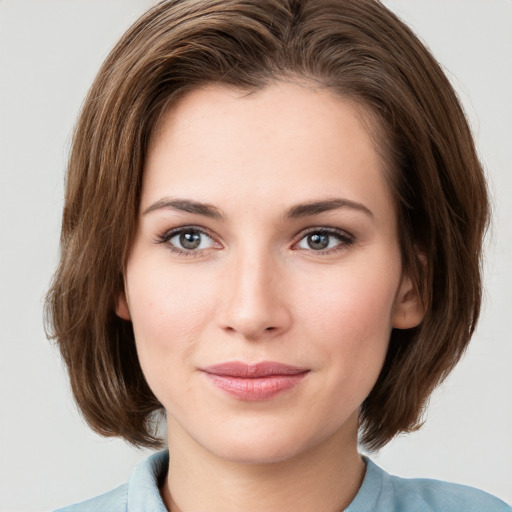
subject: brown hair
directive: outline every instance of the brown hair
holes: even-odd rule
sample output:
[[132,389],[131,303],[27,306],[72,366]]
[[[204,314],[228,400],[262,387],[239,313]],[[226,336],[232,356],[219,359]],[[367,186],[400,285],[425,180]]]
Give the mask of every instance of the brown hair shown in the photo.
[[[114,311],[118,297],[123,288],[123,270],[136,228],[143,167],[147,145],[158,119],[176,98],[209,82],[253,91],[279,79],[303,78],[365,106],[379,122],[380,146],[387,159],[398,216],[401,250],[405,270],[414,280],[425,303],[425,320],[415,329],[392,331],[387,358],[377,382],[360,411],[360,441],[370,449],[380,448],[399,433],[417,429],[428,397],[459,360],[475,328],[481,301],[480,263],[482,238],[489,218],[485,181],[468,125],[452,87],[431,54],[399,19],[376,0],[176,0],[162,2],[147,12],[124,35],[103,64],[89,92],[76,127],[69,161],[61,241],[61,260],[47,299],[47,331],[56,339],[69,370],[73,393],[88,423],[100,434],[121,436],[135,445],[157,446],[152,413],[163,408],[148,387],[138,361],[131,324],[117,317]],[[424,263],[418,262],[418,252],[423,254]]]

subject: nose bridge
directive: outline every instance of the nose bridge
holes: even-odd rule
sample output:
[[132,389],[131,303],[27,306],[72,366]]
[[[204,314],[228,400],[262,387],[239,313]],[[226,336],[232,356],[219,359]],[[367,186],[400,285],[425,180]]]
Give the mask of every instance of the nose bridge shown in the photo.
[[247,339],[254,339],[264,336],[275,335],[287,329],[290,322],[290,317],[282,288],[283,282],[282,270],[278,257],[269,249],[261,245],[251,244],[240,248],[233,253],[227,275],[227,283],[226,298],[222,320],[223,328],[238,333]]

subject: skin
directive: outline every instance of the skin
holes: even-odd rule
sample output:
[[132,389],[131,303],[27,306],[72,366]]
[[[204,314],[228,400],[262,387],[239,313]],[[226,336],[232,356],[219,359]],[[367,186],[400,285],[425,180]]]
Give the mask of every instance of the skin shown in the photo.
[[[117,315],[132,321],[141,365],[151,389],[166,409],[171,456],[169,471],[161,492],[169,511],[337,511],[349,505],[364,477],[364,463],[357,452],[357,419],[359,407],[375,384],[385,357],[391,328],[412,328],[423,319],[415,287],[402,271],[395,208],[385,176],[384,164],[367,129],[369,118],[360,107],[327,91],[290,83],[277,83],[252,94],[221,87],[207,87],[186,95],[166,114],[150,144],[144,172],[139,225],[125,272],[125,290],[118,302]],[[200,368],[229,361],[276,361],[309,369],[298,385],[263,401],[240,400],[214,386]],[[198,250],[180,246],[180,234],[190,233],[191,227],[203,230]],[[296,206],[335,200],[325,212]],[[210,205],[217,216],[207,215],[183,200]],[[311,231],[321,236],[328,248],[311,247]]]

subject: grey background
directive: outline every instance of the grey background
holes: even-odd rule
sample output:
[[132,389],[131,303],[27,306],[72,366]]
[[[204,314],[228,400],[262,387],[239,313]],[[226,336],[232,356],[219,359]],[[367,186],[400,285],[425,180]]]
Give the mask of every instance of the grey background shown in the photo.
[[[126,481],[135,462],[147,455],[116,440],[105,440],[89,431],[74,406],[58,351],[46,340],[42,326],[42,300],[57,261],[65,163],[73,124],[86,91],[104,57],[131,22],[154,2],[147,0],[0,0],[0,508],[0,512],[38,512],[92,497]],[[441,61],[465,104],[487,172],[494,199],[494,224],[488,238],[485,271],[485,304],[478,331],[465,358],[431,400],[426,423],[421,432],[398,438],[373,458],[387,470],[405,476],[426,476],[478,486],[512,503],[512,347],[509,321],[512,314],[512,177],[510,170],[512,133],[512,1],[506,0],[390,0],[384,2],[411,25]]]

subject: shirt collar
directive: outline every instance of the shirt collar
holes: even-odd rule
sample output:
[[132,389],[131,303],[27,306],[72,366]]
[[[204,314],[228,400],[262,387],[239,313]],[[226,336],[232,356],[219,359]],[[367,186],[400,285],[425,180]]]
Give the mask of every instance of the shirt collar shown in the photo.
[[128,483],[127,512],[141,512],[149,510],[153,512],[167,512],[159,490],[159,485],[167,472],[169,460],[169,452],[166,450],[153,454],[136,465],[132,472]]
[[[167,472],[169,461],[169,452],[165,450],[151,455],[135,466],[128,483],[127,512],[142,512],[148,510],[155,512],[168,512],[161,497],[159,487]],[[378,507],[378,503],[383,490],[385,472],[366,457],[362,457],[367,467],[362,485],[354,499],[344,512],[374,512]]]

